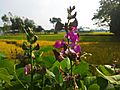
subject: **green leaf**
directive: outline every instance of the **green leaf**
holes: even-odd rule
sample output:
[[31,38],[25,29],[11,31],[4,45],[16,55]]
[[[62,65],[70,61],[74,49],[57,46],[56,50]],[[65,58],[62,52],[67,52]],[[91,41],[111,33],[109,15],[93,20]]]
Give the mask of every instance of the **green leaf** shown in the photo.
[[91,86],[87,89],[90,90],[100,90],[100,89],[99,85],[95,84],[91,84],[93,85],[89,85]]
[[87,89],[82,80],[80,80],[81,86],[80,90],[87,90]]
[[22,78],[24,75],[24,68],[18,68],[16,71],[17,76],[20,78]]
[[54,73],[50,71],[47,69],[46,68],[46,72],[49,77],[55,77]]
[[86,61],[81,60],[80,64],[74,67],[73,68],[73,73],[76,74],[80,74],[82,77],[88,74],[89,72],[89,67],[88,63],[84,62]]
[[54,67],[59,67],[60,65],[61,64],[57,61],[55,61],[55,62],[50,69],[52,72],[54,69]]
[[0,60],[4,60],[6,57],[4,54],[0,53]]
[[84,80],[85,85],[88,87],[88,86],[93,84],[96,80],[96,76],[87,76],[89,77],[85,77]]
[[101,72],[102,70],[102,73],[108,76],[111,75],[106,69],[103,65],[99,65],[98,67]]
[[5,87],[1,86],[0,85],[0,90],[5,90]]
[[108,84],[107,88],[104,90],[118,90],[116,89],[115,88],[113,84]]
[[58,84],[62,84],[63,82],[63,80],[61,72],[60,73],[58,67],[54,67],[53,73],[55,74],[55,78],[56,78]]
[[111,84],[116,84],[120,85],[120,75],[107,76],[105,75],[101,72],[100,71],[100,70],[96,68],[96,72],[97,71],[99,76],[103,77],[103,78],[108,80]]
[[60,66],[61,66],[64,72],[66,72],[70,69],[71,65],[70,67],[70,62],[69,58],[67,58],[65,59],[60,62]]
[[14,62],[11,60],[0,60],[0,68],[6,68],[6,71],[7,69],[10,74],[14,74]]
[[102,90],[106,89],[106,88],[108,85],[108,80],[105,79],[101,77],[97,77],[97,83],[100,87],[100,90]]
[[4,68],[0,68],[0,79],[3,80],[10,85],[11,85],[10,80],[12,79],[11,75],[9,75],[8,71]]
[[43,57],[43,61],[44,65],[48,68],[52,67],[52,66],[56,60],[55,60],[54,56],[45,56],[47,57]]
[[[31,75],[30,74],[28,75],[24,75],[22,79],[23,80],[29,83],[31,80]],[[20,83],[20,82],[19,81],[19,83]]]
[[115,74],[115,72],[114,67],[113,69],[111,65],[104,65],[104,66],[109,73],[114,74]]
[[[8,90],[27,90],[27,88],[24,87],[19,83],[19,81],[11,81],[11,84],[12,86],[7,85],[7,84],[5,85],[5,90],[9,89]],[[24,81],[25,82],[25,81]],[[25,84],[25,83],[24,84]]]

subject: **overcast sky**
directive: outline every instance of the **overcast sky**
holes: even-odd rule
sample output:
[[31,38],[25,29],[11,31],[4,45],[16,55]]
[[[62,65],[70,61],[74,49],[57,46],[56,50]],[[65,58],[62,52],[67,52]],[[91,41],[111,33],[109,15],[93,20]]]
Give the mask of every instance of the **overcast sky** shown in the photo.
[[[90,19],[92,18],[94,13],[95,13],[99,6],[99,1],[101,0],[0,0],[0,17],[5,14],[9,14],[7,13],[10,12],[14,15],[16,15],[22,17],[26,17],[35,21],[36,25],[40,25],[44,28],[47,29],[51,29],[52,27],[51,22],[50,24],[49,19],[53,17],[57,17],[61,18],[63,23],[65,23],[67,20],[67,9],[71,4],[71,6],[75,5],[76,6],[77,16],[78,21],[79,25],[79,26],[95,28],[96,27],[92,24],[96,23]],[[2,25],[2,21],[0,19],[0,26]]]

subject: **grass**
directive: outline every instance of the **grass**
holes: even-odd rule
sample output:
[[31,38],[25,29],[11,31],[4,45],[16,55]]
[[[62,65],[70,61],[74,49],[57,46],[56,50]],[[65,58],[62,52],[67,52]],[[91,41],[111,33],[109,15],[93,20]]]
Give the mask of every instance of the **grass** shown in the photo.
[[81,43],[82,50],[83,52],[87,52],[92,54],[92,56],[88,56],[86,60],[91,63],[96,64],[112,64],[114,60],[118,61],[118,64],[120,64],[120,54],[119,56],[120,50],[120,42],[98,42],[95,44],[89,44],[83,45],[85,44],[82,45]]
[[[107,34],[101,33],[92,33],[88,35],[84,33],[81,33],[80,38],[80,42],[81,40],[80,44],[82,48],[82,52],[87,52],[92,54],[92,56],[87,56],[86,61],[90,62],[88,63],[99,64],[113,64],[111,63],[115,60],[117,60],[120,65],[120,54],[119,56],[120,48],[120,39],[115,37],[110,33],[105,33]],[[0,36],[0,52],[2,52],[6,54],[6,55],[10,57],[11,55],[12,57],[11,52],[12,49],[13,53],[15,53],[15,48],[18,52],[22,52],[22,48],[21,50],[20,46],[25,39],[26,41],[26,38],[24,34],[17,34],[19,35],[14,35]],[[41,47],[41,51],[44,51],[43,56],[48,56],[52,55],[53,57],[53,53],[52,51],[54,42],[57,40],[61,40],[62,39],[64,35],[63,33],[60,33],[56,35],[52,34],[48,35],[42,35],[38,34],[39,38],[40,39],[36,42],[39,43]],[[12,44],[8,42],[10,42],[15,42]]]
[[[115,35],[114,37],[112,33],[104,32],[93,32],[89,33],[80,33],[80,41],[83,42],[112,42],[110,41],[115,42],[116,42],[120,41],[120,38],[117,37],[116,39]],[[64,34],[66,33],[62,32],[58,34],[37,34],[39,38],[37,39],[44,41],[42,40],[48,41],[52,41],[61,40],[64,36]],[[14,34],[8,34],[10,35],[0,36],[0,39],[4,39],[17,40],[26,40],[26,38],[25,34],[18,34],[12,35]]]

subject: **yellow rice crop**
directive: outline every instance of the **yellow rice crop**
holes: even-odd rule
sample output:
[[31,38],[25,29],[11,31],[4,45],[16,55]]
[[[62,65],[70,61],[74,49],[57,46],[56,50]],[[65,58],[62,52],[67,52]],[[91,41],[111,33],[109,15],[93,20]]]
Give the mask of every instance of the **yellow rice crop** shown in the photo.
[[8,58],[11,58],[13,55],[14,57],[17,50],[17,53],[22,53],[22,49],[21,48],[16,46],[17,45],[11,44],[7,44],[6,42],[2,41],[0,41],[0,52],[5,53]]
[[[27,41],[25,40],[11,40],[1,39],[0,42],[0,52],[7,54],[6,55],[9,59],[14,58],[15,58],[16,54],[17,51],[17,55],[19,53],[23,53],[23,51],[21,47],[20,47],[24,41]],[[38,41],[34,44],[39,43],[40,45],[41,46],[53,46],[55,42],[56,41],[40,41],[42,40]],[[80,42],[80,45],[84,46],[89,45],[97,44],[99,42]],[[13,44],[9,43],[9,44],[5,42],[15,42],[15,44]],[[86,47],[90,49],[92,47]]]

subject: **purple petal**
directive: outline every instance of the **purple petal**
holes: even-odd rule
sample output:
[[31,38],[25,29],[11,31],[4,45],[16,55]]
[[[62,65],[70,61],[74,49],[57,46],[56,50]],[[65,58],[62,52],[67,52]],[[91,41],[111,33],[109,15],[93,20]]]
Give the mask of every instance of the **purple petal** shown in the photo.
[[73,42],[69,45],[72,47],[74,47],[76,45],[75,42]]
[[61,48],[61,41],[59,41],[57,40],[54,45],[55,48]]
[[55,48],[62,48],[64,46],[65,42],[64,40],[61,41],[57,40],[54,45]]
[[76,31],[77,29],[77,27],[74,27],[74,26],[69,29],[72,31]]
[[66,43],[63,39],[61,42],[61,46],[65,46],[63,45],[66,44]]
[[25,66],[24,69],[24,74],[27,75],[30,73],[31,68],[31,64],[29,64]]
[[29,74],[30,70],[26,65],[24,68],[24,74],[27,75]]
[[79,41],[79,37],[78,37],[77,33],[75,33],[71,36],[70,40],[72,40],[70,41],[74,43]]
[[28,68],[26,67],[24,67],[24,74],[27,75],[28,73]]
[[74,50],[76,53],[80,53],[81,52],[81,48],[80,45],[76,45],[75,47],[74,45]]
[[71,31],[66,34],[68,35],[65,35],[65,38],[71,39],[71,37],[75,34],[73,33],[75,32]]

